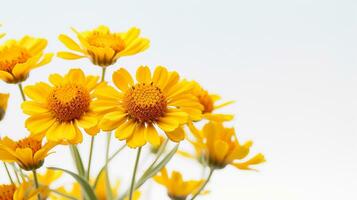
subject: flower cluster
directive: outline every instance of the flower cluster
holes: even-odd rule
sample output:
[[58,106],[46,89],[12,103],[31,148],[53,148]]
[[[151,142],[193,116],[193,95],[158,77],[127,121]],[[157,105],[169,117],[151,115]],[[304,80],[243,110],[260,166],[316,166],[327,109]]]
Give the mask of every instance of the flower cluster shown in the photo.
[[[197,82],[183,78],[178,73],[163,66],[150,67],[144,65],[137,68],[135,74],[131,74],[126,68],[115,69],[110,78],[105,77],[107,68],[115,65],[121,57],[136,55],[148,49],[150,45],[149,39],[140,36],[140,30],[134,27],[125,32],[113,32],[107,27],[103,25],[88,31],[79,31],[73,28],[77,41],[64,34],[60,34],[58,38],[70,51],[58,51],[57,57],[67,60],[85,58],[89,59],[92,65],[99,66],[102,71],[101,75],[88,75],[78,68],[71,69],[64,75],[55,73],[50,75],[47,80],[23,87],[24,82],[28,79],[31,71],[51,62],[54,53],[44,53],[47,45],[47,39],[24,36],[21,40],[9,39],[0,46],[0,79],[10,86],[17,83],[23,102],[20,109],[28,116],[24,124],[28,131],[27,137],[14,141],[11,134],[1,133],[8,135],[0,138],[0,157],[10,184],[0,185],[0,200],[84,199],[93,200],[136,200],[146,198],[140,191],[143,184],[150,179],[167,188],[167,196],[173,200],[195,199],[199,195],[207,194],[205,187],[211,179],[213,172],[231,165],[241,170],[252,170],[252,166],[265,162],[263,154],[249,155],[252,141],[241,143],[236,136],[235,129],[225,125],[232,122],[234,115],[220,112],[220,108],[230,105],[233,101],[221,102],[218,95],[210,93]],[[110,161],[117,157],[125,147],[137,151],[130,186],[126,191],[119,191],[119,181],[113,182],[109,169]],[[180,171],[173,171],[169,176],[166,167],[175,155],[181,155],[197,161],[208,174],[195,180],[184,180]],[[43,175],[37,172],[45,165],[46,157],[56,153],[52,149],[68,146],[70,150],[77,172],[49,166]],[[107,146],[96,151],[105,153],[105,161],[95,177],[91,170],[95,138],[107,137]],[[150,148],[153,161],[138,178],[142,148]],[[9,98],[9,94],[0,94],[0,122],[5,118]],[[64,173],[75,180],[70,188],[52,184],[62,177]],[[123,146],[110,156],[110,147],[113,132],[117,142],[122,142]],[[84,145],[84,137],[90,137],[89,155],[82,155],[78,149]],[[186,142],[192,146],[192,151],[180,148],[179,144]],[[83,157],[88,157],[87,167],[83,163]],[[6,34],[0,34],[1,39]]]

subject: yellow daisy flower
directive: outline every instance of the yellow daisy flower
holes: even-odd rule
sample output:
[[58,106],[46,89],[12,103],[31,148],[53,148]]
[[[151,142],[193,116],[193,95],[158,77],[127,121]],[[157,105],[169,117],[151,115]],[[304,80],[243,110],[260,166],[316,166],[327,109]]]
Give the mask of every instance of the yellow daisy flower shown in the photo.
[[220,96],[215,94],[211,94],[200,86],[198,83],[193,81],[194,86],[195,86],[193,90],[193,94],[198,97],[199,101],[203,106],[204,108],[203,113],[203,117],[209,120],[214,121],[228,121],[232,120],[234,116],[229,114],[220,114],[214,113],[217,109],[221,108],[230,104],[234,103],[234,101],[230,101],[219,104],[216,103],[222,98]]
[[25,87],[24,91],[26,95],[32,99],[32,101],[27,101],[22,104],[23,113],[30,115],[25,124],[28,129],[34,135],[45,135],[49,141],[63,141],[67,143],[74,144],[80,143],[82,140],[82,134],[79,127],[84,128],[89,135],[94,135],[98,132],[95,128],[97,124],[97,119],[96,115],[93,111],[92,104],[92,92],[98,83],[98,76],[85,76],[82,70],[78,69],[72,69],[64,76],[57,74],[53,74],[49,76],[49,80],[52,85],[42,82],[36,84],[32,86]]
[[180,172],[174,171],[172,172],[171,177],[169,177],[166,168],[163,168],[159,174],[154,177],[154,180],[158,183],[166,187],[168,196],[173,200],[184,200],[190,195],[192,195],[199,191],[199,190],[204,182],[204,180],[195,181],[195,180],[184,181]]
[[4,118],[7,107],[9,96],[9,94],[0,93],[0,121]]
[[113,81],[115,85],[120,91],[106,84],[102,84],[96,89],[95,94],[99,99],[94,103],[94,110],[104,115],[99,123],[99,127],[105,131],[110,131],[115,129],[115,136],[120,140],[126,140],[128,146],[133,148],[145,145],[147,141],[156,146],[160,143],[160,139],[157,128],[164,131],[169,138],[176,143],[186,138],[183,130],[180,126],[188,121],[188,114],[192,118],[197,120],[201,118],[202,107],[199,103],[196,97],[191,94],[192,86],[189,82],[181,80],[177,72],[168,72],[166,68],[160,66],[156,68],[152,76],[149,67],[138,67],[136,74],[137,83],[136,84],[128,71],[123,68],[113,73]]
[[40,192],[44,192],[44,188],[36,189],[33,182],[24,182],[21,184],[17,187],[17,186],[13,184],[7,185],[0,185],[0,199],[3,200],[37,200],[37,194]]
[[8,83],[18,83],[23,81],[27,79],[31,70],[47,64],[51,61],[53,54],[51,53],[44,54],[43,52],[47,45],[47,41],[46,39],[30,37],[31,36],[25,36],[20,40],[16,40],[12,39],[7,41],[2,45],[0,47],[0,79]]
[[196,139],[195,141],[189,140],[195,149],[195,155],[191,155],[187,153],[183,153],[189,157],[198,159],[200,161],[204,160],[212,169],[221,169],[230,164],[241,170],[252,170],[251,165],[256,165],[265,162],[264,154],[258,154],[251,158],[247,160],[242,162],[238,162],[238,160],[242,160],[246,158],[250,152],[250,148],[252,145],[252,141],[249,141],[241,145],[236,137],[234,128],[228,128],[224,127],[222,123],[216,122],[210,122],[205,125],[201,131],[192,126],[190,128],[194,135]]
[[18,141],[14,141],[7,137],[0,139],[0,160],[8,162],[15,162],[23,169],[29,171],[34,170],[40,168],[43,164],[46,157],[51,153],[48,152],[58,144],[49,142],[42,146],[42,140],[39,140],[30,136],[25,138]]
[[69,37],[63,34],[59,35],[59,40],[69,49],[80,54],[76,54],[71,52],[59,52],[58,57],[71,60],[76,59],[87,57],[96,65],[103,67],[106,67],[115,63],[120,57],[133,55],[141,52],[145,50],[149,47],[150,43],[148,39],[139,37],[140,33],[140,29],[133,27],[129,31],[122,33],[111,32],[109,28],[102,25],[97,28],[93,30],[89,31],[79,32],[73,29],[76,34],[79,41],[79,44],[74,41]]

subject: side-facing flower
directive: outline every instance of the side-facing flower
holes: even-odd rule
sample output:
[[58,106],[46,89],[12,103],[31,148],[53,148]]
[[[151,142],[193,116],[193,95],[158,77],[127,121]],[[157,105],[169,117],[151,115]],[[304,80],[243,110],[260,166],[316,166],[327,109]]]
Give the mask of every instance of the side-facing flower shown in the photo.
[[96,89],[95,94],[98,99],[94,104],[95,111],[104,115],[99,123],[99,127],[107,132],[115,129],[115,136],[120,140],[126,140],[128,146],[133,148],[145,145],[147,141],[156,147],[160,142],[160,138],[158,133],[158,129],[164,131],[169,138],[175,142],[179,142],[185,138],[185,134],[180,125],[187,123],[189,114],[191,118],[197,119],[201,118],[202,105],[200,104],[195,96],[191,94],[192,86],[189,82],[180,79],[177,72],[168,72],[166,68],[160,66],[156,68],[152,76],[149,67],[138,67],[136,74],[137,83],[136,84],[128,71],[123,68],[113,73],[113,81],[115,85],[120,91],[106,84],[102,84]]
[[34,170],[40,168],[43,164],[45,159],[50,153],[49,151],[57,145],[57,143],[49,142],[42,146],[42,140],[38,140],[38,138],[34,138],[30,136],[20,140],[14,141],[7,137],[0,139],[0,160],[7,162],[15,162],[23,169],[29,171]]
[[166,187],[168,196],[173,200],[184,200],[190,195],[192,195],[196,193],[201,187],[204,182],[204,180],[192,180],[184,181],[180,172],[174,171],[172,173],[170,178],[168,174],[166,168],[163,168],[159,174],[154,177],[154,180],[158,183]]
[[222,123],[216,122],[210,122],[205,125],[201,131],[192,126],[189,126],[195,137],[194,141],[190,140],[191,144],[194,146],[196,154],[191,157],[194,157],[200,161],[204,160],[203,161],[208,164],[210,168],[215,169],[221,169],[230,164],[241,170],[252,170],[251,165],[256,165],[265,162],[264,156],[260,153],[247,160],[243,161],[248,155],[250,151],[250,147],[252,146],[252,141],[249,141],[243,144],[240,144],[235,133],[234,128],[228,128],[224,127]]
[[0,46],[0,79],[8,83],[18,83],[23,81],[27,79],[31,70],[35,69],[48,63],[51,61],[53,54],[51,53],[44,54],[44,50],[47,45],[47,40],[40,38],[35,38],[30,36],[26,36],[19,40],[10,39]]
[[0,93],[0,122],[4,117],[6,112],[7,106],[8,104],[9,94]]
[[79,32],[73,29],[76,34],[79,41],[79,45],[69,37],[63,34],[59,35],[59,40],[69,49],[80,54],[76,54],[71,52],[59,52],[58,56],[64,59],[68,59],[70,60],[88,57],[94,64],[102,67],[106,67],[115,63],[120,57],[133,55],[141,52],[145,50],[149,47],[150,43],[148,39],[139,37],[140,33],[139,29],[134,27],[126,32],[120,33],[115,32],[111,32],[109,28],[102,25],[97,28],[93,30],[89,31]]
[[97,85],[98,81],[98,76],[85,76],[82,70],[78,69],[72,69],[64,76],[57,74],[53,74],[49,76],[49,80],[52,85],[42,82],[38,83],[34,85],[25,87],[24,93],[33,100],[22,103],[22,108],[24,113],[31,116],[26,121],[26,126],[33,135],[45,135],[49,141],[59,141],[74,144],[80,143],[82,140],[82,134],[79,127],[84,128],[88,134],[93,135],[97,133],[97,131],[92,132],[92,130],[97,124],[97,115],[93,112],[92,103],[93,99],[92,92]]
[[5,185],[0,185],[0,199],[3,200],[36,200],[37,198],[37,194],[41,193],[39,192],[44,192],[45,189],[43,188],[36,189],[33,182],[24,182],[18,186],[14,185],[15,184]]
[[218,104],[217,102],[222,98],[218,95],[214,94],[210,94],[207,90],[203,89],[197,82],[193,81],[194,86],[193,93],[198,98],[200,103],[202,104],[204,108],[203,113],[203,118],[205,118],[212,121],[228,121],[232,120],[234,116],[230,114],[227,114],[215,113],[216,110],[223,107],[228,105],[234,103],[234,101],[230,101]]

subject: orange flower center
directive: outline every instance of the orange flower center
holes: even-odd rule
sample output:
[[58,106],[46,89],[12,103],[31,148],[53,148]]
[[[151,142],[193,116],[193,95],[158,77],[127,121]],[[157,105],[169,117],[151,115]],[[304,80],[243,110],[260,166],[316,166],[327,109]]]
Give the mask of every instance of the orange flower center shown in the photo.
[[212,99],[207,91],[203,90],[198,96],[198,98],[200,102],[200,104],[204,106],[203,114],[204,113],[211,113],[214,109],[214,103],[213,99]]
[[130,89],[124,94],[123,102],[123,106],[131,117],[136,120],[142,122],[152,122],[156,121],[166,113],[167,107],[167,101],[161,90],[153,84],[138,83]]
[[87,89],[79,85],[73,84],[69,84],[57,87],[56,87],[48,97],[48,105],[54,116],[58,121],[63,122],[69,122],[73,120],[81,118],[82,115],[89,110],[89,107],[91,99],[90,95]]
[[21,47],[16,45],[12,45],[14,46],[6,47],[4,49],[0,50],[0,69],[1,71],[5,71],[11,73],[13,69],[16,65],[17,64],[25,63],[30,57],[30,54],[27,49]]
[[106,34],[95,32],[92,35],[87,38],[88,43],[92,46],[105,48],[109,48],[108,47],[112,49],[116,52],[120,52],[121,51],[125,48],[125,44],[123,40],[122,40],[120,36],[113,34]]
[[0,200],[13,200],[13,197],[16,190],[16,186],[14,185],[0,185]]
[[33,153],[35,153],[39,150],[40,150],[42,146],[42,142],[38,140],[36,140],[32,138],[26,137],[28,138],[25,138],[21,140],[19,140],[16,144],[16,148],[24,149],[25,148],[29,148],[31,149]]

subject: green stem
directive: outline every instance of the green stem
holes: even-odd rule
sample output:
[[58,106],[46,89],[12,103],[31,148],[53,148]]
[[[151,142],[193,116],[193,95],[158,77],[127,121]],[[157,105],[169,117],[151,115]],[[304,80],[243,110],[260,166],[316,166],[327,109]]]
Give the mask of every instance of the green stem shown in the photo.
[[102,67],[102,71],[101,82],[104,82],[105,81],[106,67]]
[[90,149],[89,158],[87,168],[86,179],[89,180],[90,178],[91,160],[92,162],[93,149],[95,138],[95,136],[92,136],[91,138]]
[[[110,157],[108,161],[108,163],[114,159],[126,146],[126,144],[125,144],[121,147],[111,156]],[[99,178],[101,175],[105,170],[105,167],[107,166],[104,165],[99,172],[97,177],[93,186],[94,190],[96,188],[99,180]]]
[[142,147],[139,147],[137,153],[136,159],[133,172],[131,183],[129,195],[129,200],[132,200],[133,197],[134,187],[136,179],[136,175],[137,171],[140,158],[141,151]]
[[4,167],[7,173],[9,179],[12,185],[13,183],[14,185],[14,182],[12,178],[6,163],[4,161],[3,163]]
[[18,85],[22,98],[23,101],[26,101],[26,98],[24,93],[23,88],[21,83],[18,84]]
[[160,158],[161,156],[164,152],[168,143],[168,139],[167,138],[161,146],[160,146],[159,150],[155,159],[152,163],[144,173],[144,174],[148,172],[147,171],[151,170],[153,167],[157,162]]
[[194,200],[203,190],[206,186],[210,180],[214,171],[213,167],[212,169],[211,167],[209,175],[205,182],[204,183],[198,191],[191,199],[192,200]]
[[50,189],[50,191],[60,196],[64,197],[68,199],[75,200],[77,200],[76,197],[74,197],[70,195],[60,192],[59,191]]
[[109,163],[109,155],[110,149],[111,137],[111,133],[110,131],[107,135],[107,142],[105,158],[105,171],[106,189],[106,193],[109,200],[112,200],[113,198],[113,196],[111,188],[111,183],[109,177],[109,171],[108,167]]
[[[34,179],[36,188],[39,189],[39,184],[36,170],[31,171],[33,172]],[[41,197],[39,193],[37,196],[38,200],[41,200]]]

